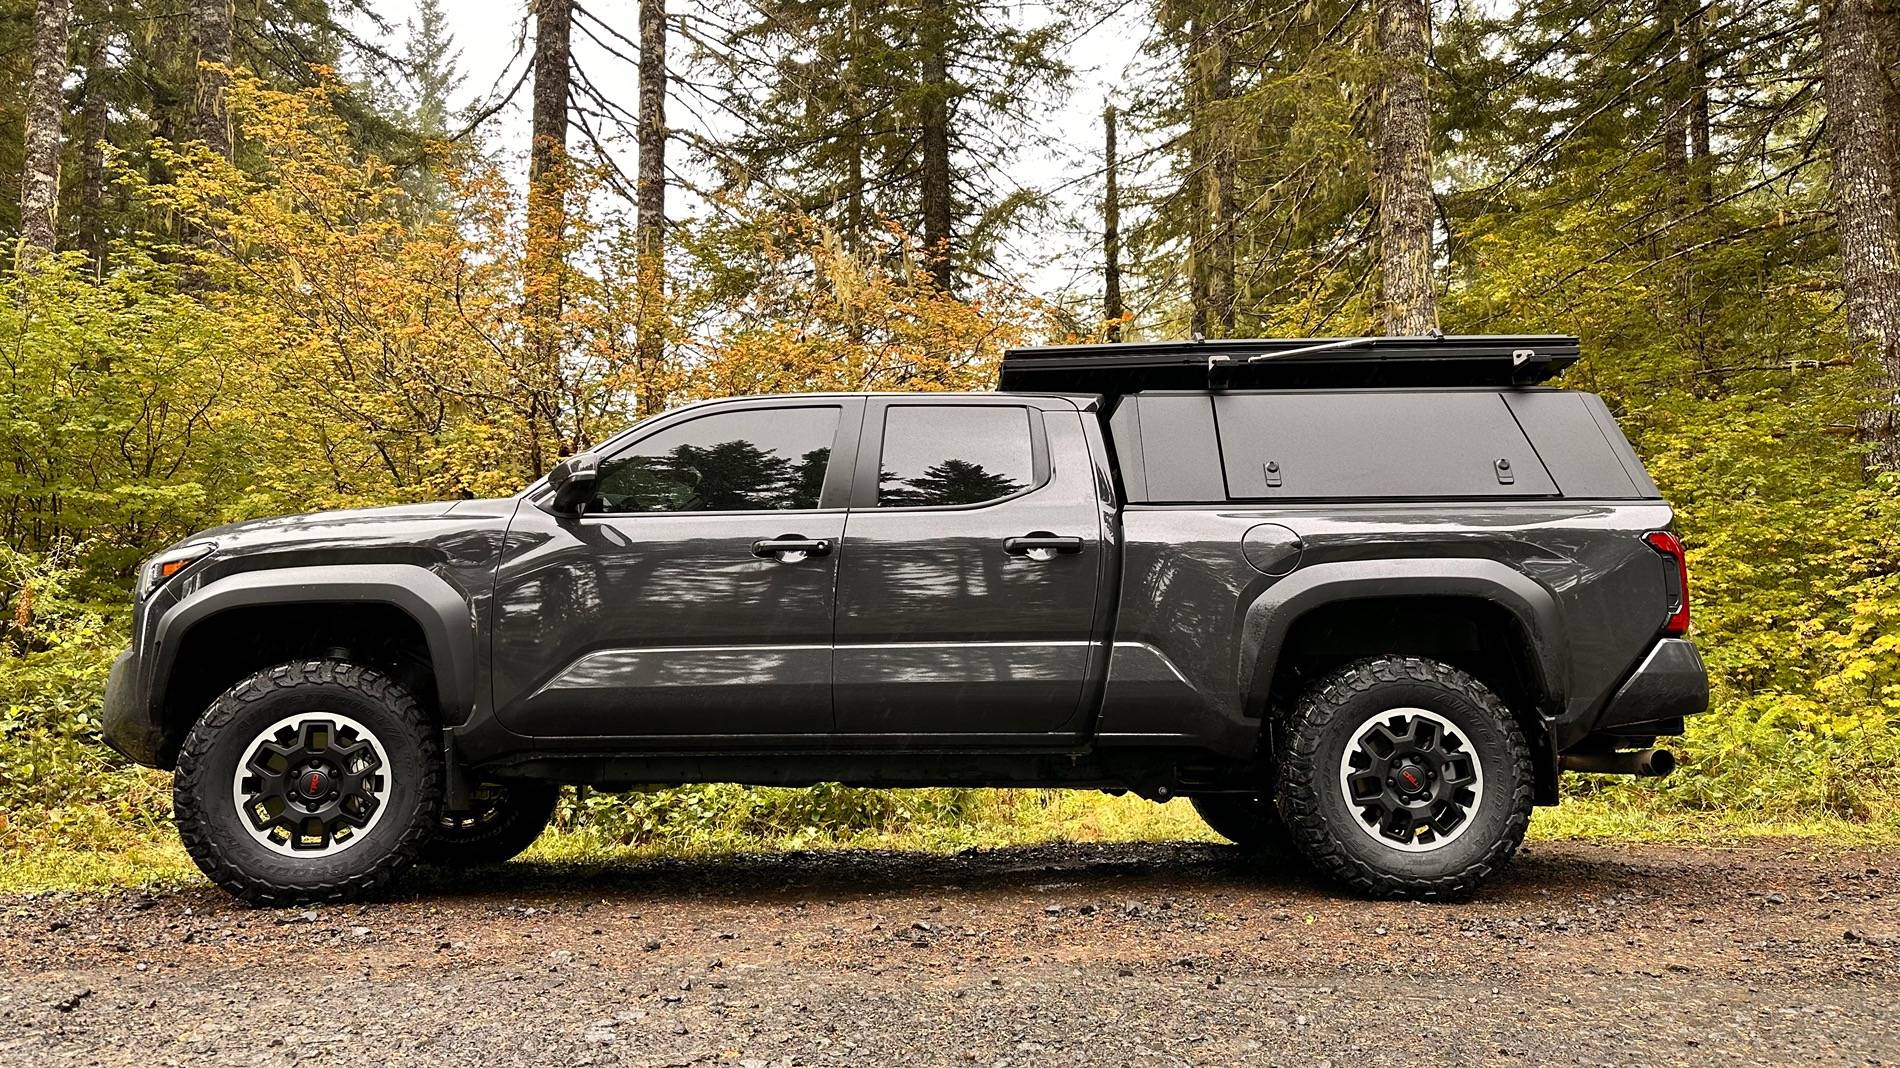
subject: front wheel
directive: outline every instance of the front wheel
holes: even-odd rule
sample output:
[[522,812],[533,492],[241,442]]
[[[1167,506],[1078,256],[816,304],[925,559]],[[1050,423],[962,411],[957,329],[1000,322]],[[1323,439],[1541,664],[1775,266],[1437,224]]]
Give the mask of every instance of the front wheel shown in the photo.
[[208,877],[235,896],[258,904],[281,905],[350,900],[384,888],[417,857],[434,828],[442,792],[442,759],[429,722],[412,697],[390,678],[360,665],[329,659],[286,663],[254,673],[220,695],[190,729],[181,748],[174,780],[175,819],[188,854]]
[[1319,869],[1358,891],[1377,897],[1448,898],[1466,895],[1511,858],[1521,843],[1531,815],[1533,770],[1528,746],[1510,711],[1477,679],[1449,665],[1421,658],[1389,656],[1354,662],[1317,683],[1299,699],[1287,726],[1280,758],[1277,804],[1301,852]]
[[528,848],[543,832],[553,816],[559,797],[558,785],[529,781],[508,783],[485,783],[474,790],[469,809],[442,811],[435,834],[424,850],[423,863],[445,866],[471,867],[504,863]]

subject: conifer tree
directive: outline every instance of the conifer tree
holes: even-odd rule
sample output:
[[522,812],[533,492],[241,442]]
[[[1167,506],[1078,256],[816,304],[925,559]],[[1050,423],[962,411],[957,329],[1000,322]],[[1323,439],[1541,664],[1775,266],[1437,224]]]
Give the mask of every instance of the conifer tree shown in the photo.
[[55,250],[61,167],[61,84],[67,72],[67,54],[71,0],[38,0],[33,20],[32,65],[24,118],[24,153],[20,182],[19,213],[21,221],[18,261],[24,268]]
[[[452,136],[453,99],[466,80],[461,68],[462,50],[454,41],[441,0],[419,0],[416,17],[408,23],[405,44],[400,57],[404,87],[393,94],[415,135],[425,142],[435,142]],[[422,153],[407,183],[421,216],[440,208],[445,194],[438,173],[439,161],[427,151]]]
[[660,398],[650,386],[665,358],[665,240],[666,168],[667,23],[664,0],[639,0],[638,17],[640,36],[638,138],[638,178],[636,190],[636,236],[640,309],[635,356],[644,374],[639,406],[644,415],[657,412]]
[[521,444],[529,466],[540,470],[550,462],[549,443],[558,452],[562,418],[562,316],[566,278],[567,213],[572,174],[567,148],[571,98],[571,60],[572,0],[532,0],[535,24],[531,145],[528,176],[527,227],[523,269],[524,315],[529,353],[528,374],[522,393],[527,440]]
[[1375,144],[1380,248],[1382,324],[1387,335],[1426,335],[1438,327],[1433,276],[1433,228],[1431,128],[1426,73],[1430,52],[1430,0],[1382,0],[1377,6],[1376,44],[1381,65]]
[[224,95],[229,76],[227,70],[233,63],[233,40],[234,34],[232,0],[192,0],[192,35],[197,51],[195,118],[194,135],[217,155],[230,158],[232,146]]
[[1822,66],[1833,188],[1840,239],[1843,283],[1849,338],[1872,362],[1877,384],[1859,424],[1862,435],[1871,446],[1871,462],[1889,471],[1900,471],[1900,220],[1896,214],[1895,150],[1890,141],[1890,117],[1885,111],[1890,91],[1881,62],[1875,0],[1830,0],[1822,6]]
[[856,247],[887,218],[923,240],[933,275],[945,286],[994,262],[1002,238],[1040,201],[1037,192],[1014,186],[1005,167],[1034,141],[1046,103],[1065,88],[1070,71],[1060,52],[1067,23],[1058,19],[1028,29],[986,0],[913,0],[889,5],[863,0],[765,0],[727,8],[728,23],[717,41],[701,40],[697,59],[729,87],[720,105],[744,124],[736,138],[701,149],[722,176],[723,189],[808,213],[837,228],[849,246]]

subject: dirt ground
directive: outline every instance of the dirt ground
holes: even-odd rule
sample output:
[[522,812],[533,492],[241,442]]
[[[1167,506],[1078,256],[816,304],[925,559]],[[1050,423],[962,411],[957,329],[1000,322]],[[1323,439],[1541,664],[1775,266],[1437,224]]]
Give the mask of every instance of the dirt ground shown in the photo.
[[746,1065],[1287,1065],[1899,1063],[1900,850],[1854,851],[1787,843],[1731,849],[1537,842],[1477,900],[1459,904],[1370,903],[1341,896],[1285,864],[1248,864],[1222,846],[1136,844],[1036,847],[960,854],[782,854],[632,863],[594,872],[523,863],[477,875],[415,874],[394,901],[302,911],[246,909],[212,890],[0,898],[0,1065]]

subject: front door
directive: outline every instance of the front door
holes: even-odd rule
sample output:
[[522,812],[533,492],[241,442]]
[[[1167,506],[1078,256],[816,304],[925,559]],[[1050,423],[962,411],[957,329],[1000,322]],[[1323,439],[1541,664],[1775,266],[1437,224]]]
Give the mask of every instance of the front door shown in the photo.
[[834,678],[838,731],[864,742],[912,742],[1040,739],[1080,730],[1079,707],[1089,669],[1103,553],[1100,504],[1079,411],[1043,408],[1029,398],[873,398],[868,405],[840,571]]
[[509,532],[510,547],[498,572],[495,601],[494,686],[499,718],[511,731],[540,737],[812,736],[832,731],[831,642],[834,589],[842,553],[848,488],[863,402],[856,398],[737,401],[663,417],[603,456],[595,498],[579,518],[559,519],[524,501]]

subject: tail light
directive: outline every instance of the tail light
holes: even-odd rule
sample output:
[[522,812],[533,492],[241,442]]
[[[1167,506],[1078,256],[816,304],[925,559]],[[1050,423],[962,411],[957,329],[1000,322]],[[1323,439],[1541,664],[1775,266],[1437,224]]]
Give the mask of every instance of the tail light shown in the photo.
[[1687,560],[1682,542],[1675,534],[1665,531],[1654,531],[1644,535],[1644,541],[1671,563],[1666,575],[1669,602],[1669,613],[1663,627],[1663,634],[1671,636],[1681,636],[1688,631],[1690,624],[1690,604]]

